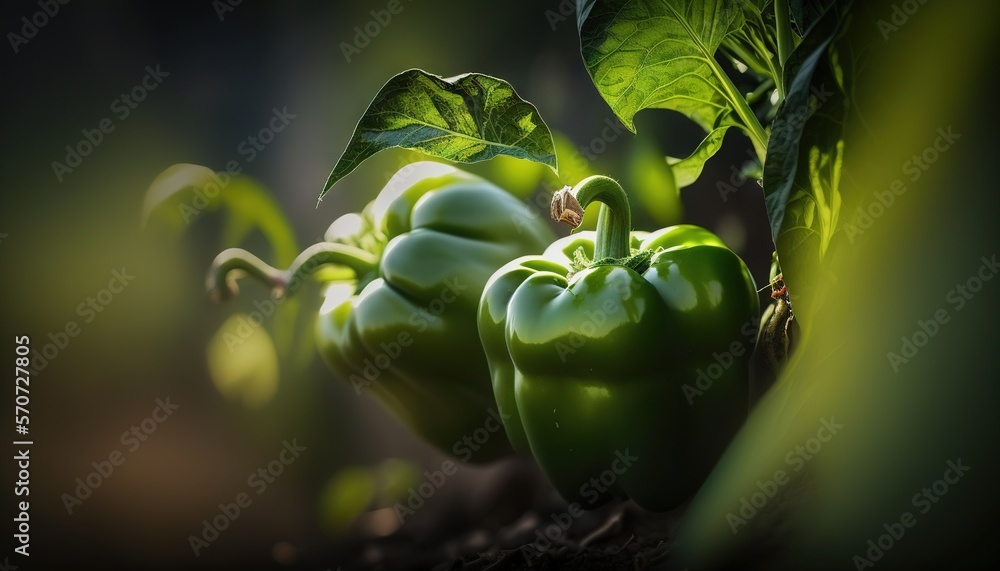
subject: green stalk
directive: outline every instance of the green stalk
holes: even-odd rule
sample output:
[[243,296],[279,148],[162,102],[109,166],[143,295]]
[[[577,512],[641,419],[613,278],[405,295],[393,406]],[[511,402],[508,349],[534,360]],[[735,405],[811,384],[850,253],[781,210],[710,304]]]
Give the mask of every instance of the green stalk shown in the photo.
[[765,75],[769,73],[768,66],[758,57],[745,49],[739,42],[728,37],[723,40],[723,49],[729,51],[734,58],[742,62],[749,69],[761,75]]
[[772,50],[768,48],[766,41],[755,33],[751,31],[750,35],[752,36],[751,43],[761,54],[766,63],[770,76],[774,79],[775,85],[779,95],[779,101],[784,99],[785,95],[782,79],[782,61],[779,55],[772,55],[768,56],[767,54],[772,54]]
[[755,104],[766,92],[775,87],[775,83],[773,79],[769,78],[763,81],[755,90],[746,97],[746,100],[749,105]]
[[725,72],[714,58],[714,50],[710,50],[699,40],[699,36],[687,23],[678,10],[669,3],[665,3],[665,7],[677,16],[678,21],[685,29],[688,35],[697,46],[703,55],[705,62],[710,68],[724,89],[722,94],[733,106],[736,114],[742,122],[753,145],[759,161],[763,164],[766,152],[768,138],[766,133],[742,95]]
[[605,176],[596,175],[585,178],[572,188],[567,187],[555,193],[552,200],[551,211],[553,219],[570,225],[575,228],[580,225],[584,212],[588,205],[595,201],[602,203],[598,219],[594,261],[607,258],[620,259],[627,258],[630,254],[631,215],[627,196],[621,186],[614,180]]
[[776,78],[775,86],[777,90],[778,94],[778,102],[780,103],[785,97],[784,89],[783,85],[781,81],[781,72],[780,68],[775,66],[773,60],[768,60],[768,65],[771,71],[772,77]]
[[711,68],[716,77],[722,84],[725,90],[724,94],[733,106],[736,114],[742,122],[753,145],[758,159],[763,165],[766,152],[768,137],[762,126],[742,95],[725,72],[720,69],[718,65],[712,65]]
[[[794,47],[789,13],[788,0],[774,0],[779,63],[783,68],[788,56]],[[777,82],[781,83],[781,77],[777,78]]]
[[239,248],[231,248],[220,253],[212,264],[207,281],[207,288],[214,299],[219,300],[229,299],[238,293],[236,282],[229,274],[235,271],[244,273],[267,285],[281,296],[286,296],[294,292],[301,283],[322,267],[329,265],[345,266],[353,270],[359,282],[363,282],[365,278],[374,275],[378,261],[374,254],[349,245],[327,242],[321,242],[308,248],[298,255],[287,270],[279,270],[267,264],[251,253]]

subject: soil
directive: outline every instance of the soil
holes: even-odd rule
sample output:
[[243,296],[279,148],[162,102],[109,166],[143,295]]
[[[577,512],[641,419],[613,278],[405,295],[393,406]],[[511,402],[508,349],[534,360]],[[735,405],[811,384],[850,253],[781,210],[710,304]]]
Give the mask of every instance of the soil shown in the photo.
[[569,570],[583,569],[606,570],[667,568],[673,546],[672,536],[684,507],[668,513],[649,513],[628,501],[616,502],[588,511],[574,510],[560,497],[531,460],[518,459],[503,462],[469,489],[464,489],[445,497],[435,497],[401,525],[396,511],[389,507],[370,512],[360,519],[337,551],[341,569],[409,569],[508,571],[524,569]]

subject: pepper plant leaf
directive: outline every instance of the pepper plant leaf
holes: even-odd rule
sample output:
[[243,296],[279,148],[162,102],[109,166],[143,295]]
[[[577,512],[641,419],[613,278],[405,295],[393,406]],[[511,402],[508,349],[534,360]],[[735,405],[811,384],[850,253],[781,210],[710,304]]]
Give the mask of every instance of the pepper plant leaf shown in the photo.
[[[851,78],[844,78],[846,42],[838,42],[845,34],[850,22],[847,12],[849,5],[829,10],[790,56],[785,69],[789,80],[786,99],[776,113],[763,174],[765,204],[776,249],[797,317],[803,326],[808,326],[810,314],[815,310],[821,287],[832,285],[832,279],[825,272],[827,256],[840,237],[842,208],[844,200],[845,127],[852,109],[849,95]],[[857,68],[847,64],[848,70]]]
[[649,108],[669,109],[683,113],[710,134],[718,127],[721,117],[732,114],[753,143],[759,157],[763,158],[767,137],[746,101],[714,56],[729,36],[742,34],[749,14],[752,20],[759,19],[759,7],[752,3],[717,0],[578,0],[578,21],[583,59],[597,89],[626,127],[635,132],[634,117],[639,111]]
[[556,171],[557,161],[551,134],[534,105],[520,98],[508,82],[488,75],[470,73],[445,79],[418,69],[411,69],[394,76],[380,89],[359,122],[343,154],[334,167],[320,195],[320,200],[335,183],[355,169],[361,162],[381,151],[396,147],[420,151],[429,155],[460,163],[473,163],[504,155],[541,163]]
[[666,158],[667,163],[671,168],[678,189],[687,187],[695,182],[700,176],[703,170],[705,162],[713,156],[720,149],[727,131],[733,124],[728,115],[721,118],[721,125],[711,130],[698,146],[689,156],[682,158],[670,157]]
[[792,21],[799,30],[800,35],[804,35],[820,18],[825,11],[833,2],[833,0],[788,0],[790,17]]

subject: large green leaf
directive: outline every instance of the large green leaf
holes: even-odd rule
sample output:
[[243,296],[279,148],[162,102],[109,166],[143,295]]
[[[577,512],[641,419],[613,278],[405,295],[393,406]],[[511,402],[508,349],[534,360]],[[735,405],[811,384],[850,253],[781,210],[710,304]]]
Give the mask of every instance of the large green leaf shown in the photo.
[[556,156],[550,132],[534,106],[520,98],[508,82],[475,72],[445,79],[418,69],[411,69],[394,76],[380,89],[359,122],[346,149],[329,176],[320,198],[338,181],[375,153],[394,147],[417,150],[433,156],[461,163],[474,163],[502,155],[539,162],[557,170]]
[[587,0],[586,18],[580,21],[581,48],[585,62],[597,88],[626,127],[634,131],[634,115],[640,110],[653,107],[680,111],[708,131],[713,127],[719,117],[729,111],[729,99],[719,80],[719,67],[713,57],[725,37],[743,24],[743,12],[735,3],[655,0],[651,1],[627,0],[609,1]]
[[717,0],[579,0],[578,21],[583,59],[597,89],[622,122],[634,132],[634,117],[640,110],[650,108],[670,109],[684,114],[709,133],[719,125],[721,117],[731,113],[738,118],[737,124],[747,133],[762,158],[767,138],[757,119],[714,55],[729,35],[741,33],[746,23],[745,12],[760,13],[752,3]]

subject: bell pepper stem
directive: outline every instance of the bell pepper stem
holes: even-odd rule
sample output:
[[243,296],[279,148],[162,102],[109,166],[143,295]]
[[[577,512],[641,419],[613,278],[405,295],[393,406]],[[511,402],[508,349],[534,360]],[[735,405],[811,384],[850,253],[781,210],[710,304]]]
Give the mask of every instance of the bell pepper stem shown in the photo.
[[359,281],[365,276],[374,272],[378,261],[374,254],[351,246],[329,242],[321,242],[306,249],[295,258],[288,269],[283,271],[270,266],[251,253],[239,248],[228,249],[218,254],[211,267],[206,284],[211,296],[218,301],[229,299],[238,293],[238,287],[235,280],[239,273],[244,273],[267,285],[281,296],[289,295],[296,289],[290,285],[301,283],[322,267],[329,265],[345,266],[352,269],[358,277]]
[[595,242],[595,260],[609,258],[620,259],[628,257],[630,252],[631,215],[627,196],[621,186],[610,177],[596,175],[584,179],[572,188],[567,187],[554,193],[551,208],[551,213],[554,220],[565,223],[575,228],[581,224],[584,212],[590,203],[596,201],[602,203],[597,222],[597,234]]

